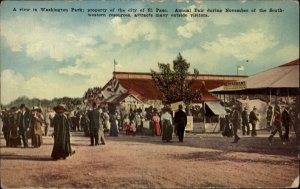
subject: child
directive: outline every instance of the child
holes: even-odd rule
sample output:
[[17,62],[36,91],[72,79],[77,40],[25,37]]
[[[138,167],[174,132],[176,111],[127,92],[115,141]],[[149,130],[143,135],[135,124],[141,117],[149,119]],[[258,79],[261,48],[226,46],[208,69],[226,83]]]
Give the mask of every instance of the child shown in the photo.
[[134,121],[131,121],[130,126],[130,132],[131,132],[134,137],[136,133],[136,125]]
[[124,120],[124,123],[123,128],[125,129],[126,133],[126,135],[130,134],[130,129],[131,125],[130,124],[130,119],[129,121],[128,116],[126,116]]

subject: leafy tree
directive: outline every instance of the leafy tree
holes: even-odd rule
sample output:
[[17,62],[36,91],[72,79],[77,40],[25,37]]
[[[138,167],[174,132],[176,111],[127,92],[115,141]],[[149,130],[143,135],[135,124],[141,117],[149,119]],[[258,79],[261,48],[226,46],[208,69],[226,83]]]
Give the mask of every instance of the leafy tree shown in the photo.
[[6,108],[12,107],[14,106],[18,107],[23,103],[30,109],[34,106],[42,106],[42,108],[48,108],[52,109],[55,106],[60,103],[64,103],[68,111],[76,109],[77,106],[81,104],[82,98],[72,98],[68,97],[58,98],[54,98],[51,100],[44,99],[34,98],[31,99],[25,96],[20,96],[22,97],[19,97],[15,100],[6,105],[1,105],[1,107]]
[[172,69],[169,63],[166,64],[162,63],[158,63],[158,67],[160,71],[158,72],[151,70],[152,78],[163,95],[163,102],[168,104],[180,101],[182,101],[187,104],[190,104],[194,100],[200,99],[201,95],[199,90],[192,90],[191,87],[192,84],[199,74],[199,70],[195,69],[193,74],[190,74],[188,71],[190,64],[184,59],[180,53],[179,53],[177,57],[173,62]]

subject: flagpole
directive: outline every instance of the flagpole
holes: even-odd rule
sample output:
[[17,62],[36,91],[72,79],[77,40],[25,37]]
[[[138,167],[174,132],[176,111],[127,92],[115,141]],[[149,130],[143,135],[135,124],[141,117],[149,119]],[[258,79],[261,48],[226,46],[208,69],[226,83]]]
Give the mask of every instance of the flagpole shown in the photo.
[[115,71],[115,58],[114,60],[114,73]]

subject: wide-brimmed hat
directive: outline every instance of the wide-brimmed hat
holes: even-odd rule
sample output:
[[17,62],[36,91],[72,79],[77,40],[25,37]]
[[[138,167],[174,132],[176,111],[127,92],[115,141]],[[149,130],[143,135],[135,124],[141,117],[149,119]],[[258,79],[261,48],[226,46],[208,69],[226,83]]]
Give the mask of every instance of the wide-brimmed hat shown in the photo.
[[19,108],[22,109],[22,108],[26,108],[26,105],[25,104],[21,104]]
[[246,107],[244,107],[244,110],[248,110],[248,108]]
[[42,112],[41,108],[40,108],[37,106],[33,106],[32,109],[32,111],[36,111],[40,113]]
[[18,108],[16,107],[11,107],[9,110],[9,112],[14,112],[18,110]]
[[254,110],[258,109],[254,106],[253,109]]
[[56,112],[65,112],[66,110],[66,106],[63,104],[59,104],[52,109]]
[[267,108],[271,109],[274,107],[270,106]]

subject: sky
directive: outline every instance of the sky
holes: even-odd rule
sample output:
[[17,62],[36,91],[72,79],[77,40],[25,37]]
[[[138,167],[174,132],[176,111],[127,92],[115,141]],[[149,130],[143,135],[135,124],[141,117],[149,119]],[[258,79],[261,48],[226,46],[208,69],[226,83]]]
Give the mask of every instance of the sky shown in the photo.
[[[244,71],[240,70],[239,75],[252,75],[299,58],[299,2],[290,0],[282,1],[263,0],[259,1],[249,0],[223,1],[188,0],[168,1],[160,0],[145,1],[105,0],[103,1],[5,1],[1,3],[0,17],[1,57],[1,104],[7,104],[20,96],[25,96],[32,98],[51,99],[55,97],[81,97],[88,88],[98,86],[103,86],[111,79],[114,68],[114,59],[118,64],[115,71],[134,72],[150,72],[151,69],[158,70],[157,63],[172,63],[179,53],[190,63],[190,69],[197,68],[201,74],[224,74],[233,75],[237,74],[237,65],[244,66]],[[126,14],[132,8],[138,10],[152,8],[166,9],[168,13],[168,18],[157,18],[154,11],[152,17],[133,17],[135,13],[130,13],[132,17],[94,17],[88,16],[88,9],[105,9],[109,10],[115,8],[115,13],[120,8],[124,9]],[[204,9],[207,17],[191,17],[189,12],[187,17],[169,17],[177,9]],[[246,9],[250,12],[239,13],[224,12],[226,8],[235,9]],[[41,11],[42,8],[53,9],[67,9],[68,12]],[[224,11],[207,13],[207,9],[220,9]],[[270,8],[283,10],[283,12],[269,12]],[[84,10],[84,12],[71,12],[71,8]],[[259,9],[266,9],[268,12],[260,12]],[[21,7],[31,11],[20,11]]]

